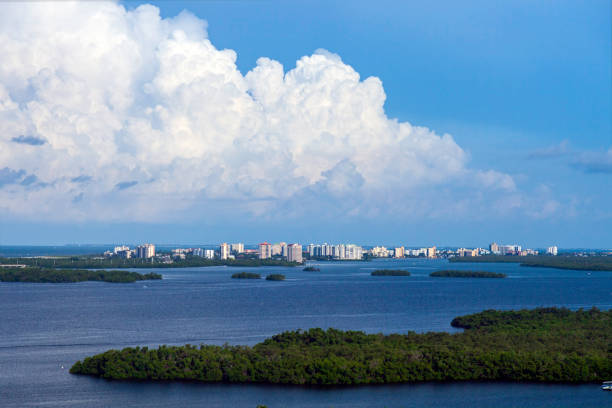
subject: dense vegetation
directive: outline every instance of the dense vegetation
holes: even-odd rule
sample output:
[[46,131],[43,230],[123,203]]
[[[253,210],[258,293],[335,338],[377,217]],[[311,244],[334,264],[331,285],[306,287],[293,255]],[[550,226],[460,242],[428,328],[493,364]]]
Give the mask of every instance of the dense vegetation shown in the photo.
[[0,281],[9,282],[51,283],[64,283],[88,281],[101,281],[115,283],[129,283],[144,280],[155,280],[162,279],[161,275],[153,273],[145,274],[140,274],[136,272],[121,271],[113,270],[109,271],[103,270],[86,270],[74,269],[66,270],[30,267],[28,268],[0,268]]
[[556,256],[516,256],[486,255],[488,256],[468,257],[457,257],[449,258],[450,262],[490,263],[519,263],[523,266],[540,267],[546,267],[559,269],[584,270],[612,271],[612,256],[589,256],[585,257],[564,255]]
[[304,268],[303,271],[312,272],[319,272],[320,270],[320,268],[311,266],[308,266]]
[[484,271],[477,271],[455,270],[441,270],[433,272],[428,276],[435,277],[449,277],[472,278],[505,278],[507,274],[501,273],[490,272]]
[[384,269],[380,270],[376,270],[371,273],[372,276],[410,276],[410,272],[405,270],[399,270]]
[[223,265],[239,267],[284,266],[298,266],[298,263],[281,260],[267,259],[229,259],[225,260],[215,259],[209,259],[190,256],[183,260],[176,260],[171,263],[164,263],[154,259],[134,258],[126,259],[117,257],[107,258],[99,256],[75,256],[71,257],[39,258],[0,258],[0,264],[21,264],[46,268],[85,269],[94,268],[99,269],[122,268],[172,268],[218,266]]
[[285,275],[281,274],[271,274],[266,276],[266,280],[273,281],[281,281],[285,280]]
[[260,279],[261,277],[261,275],[256,273],[242,272],[238,273],[234,273],[231,277],[231,278],[236,279]]
[[367,334],[357,331],[310,329],[282,333],[252,347],[240,346],[164,346],[154,349],[136,347],[108,351],[75,363],[69,372],[120,380],[185,380],[207,382],[318,384],[333,385],[414,382],[419,381],[478,380],[564,382],[595,382],[612,378],[612,311],[587,310],[571,311],[567,309],[541,308],[533,310],[509,311],[487,311],[454,319],[452,325],[466,330],[452,334],[447,333]]

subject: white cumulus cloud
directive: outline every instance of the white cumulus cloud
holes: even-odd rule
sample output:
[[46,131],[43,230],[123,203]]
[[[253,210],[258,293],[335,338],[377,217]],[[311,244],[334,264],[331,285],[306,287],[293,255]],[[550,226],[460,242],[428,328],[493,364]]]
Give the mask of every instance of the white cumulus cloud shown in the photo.
[[161,219],[183,214],[223,213],[271,215],[304,211],[372,215],[390,212],[433,213],[438,189],[448,198],[448,188],[457,187],[475,195],[511,193],[516,189],[512,177],[495,171],[469,169],[468,156],[450,135],[438,135],[430,129],[388,118],[384,112],[385,92],[378,77],[363,78],[337,55],[321,49],[298,60],[294,69],[286,70],[279,62],[263,56],[246,76],[236,68],[236,51],[217,49],[207,37],[207,22],[185,12],[174,18],[161,19],[158,8],[147,4],[130,11],[115,2],[1,3],[0,9],[0,211],[13,217],[94,220],[134,220]]

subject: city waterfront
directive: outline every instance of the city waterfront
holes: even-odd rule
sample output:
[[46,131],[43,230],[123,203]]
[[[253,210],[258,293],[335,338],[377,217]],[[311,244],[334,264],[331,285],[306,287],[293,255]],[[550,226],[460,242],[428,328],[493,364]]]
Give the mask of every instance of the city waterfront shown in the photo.
[[[366,262],[318,262],[319,272],[304,272],[301,268],[279,267],[247,268],[212,267],[155,270],[165,279],[123,285],[95,282],[58,284],[0,283],[0,305],[4,313],[0,325],[0,398],[5,406],[166,406],[187,405],[254,407],[259,403],[269,406],[338,407],[485,406],[512,407],[601,407],[612,403],[612,395],[602,392],[597,384],[569,385],[487,383],[436,383],[340,388],[322,388],[283,386],[163,383],[121,383],[70,375],[67,370],[76,360],[108,349],[139,345],[180,344],[254,344],[282,331],[314,327],[362,330],[371,333],[404,333],[408,331],[451,331],[450,322],[454,317],[487,309],[511,309],[557,306],[610,309],[612,305],[612,275],[608,272],[591,272],[521,267],[516,264],[488,264],[486,270],[507,274],[508,279],[429,278],[429,272],[448,267],[447,261],[419,259],[385,260]],[[265,274],[282,272],[287,280],[278,282],[230,279],[231,274],[245,270]],[[410,277],[372,277],[370,272],[380,268],[401,268],[411,271]],[[473,269],[474,264],[454,264],[455,269]]]

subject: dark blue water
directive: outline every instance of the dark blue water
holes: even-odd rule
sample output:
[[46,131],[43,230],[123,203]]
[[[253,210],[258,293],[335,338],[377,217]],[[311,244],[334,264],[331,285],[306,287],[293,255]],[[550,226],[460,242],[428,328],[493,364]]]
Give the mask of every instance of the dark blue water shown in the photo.
[[[249,269],[220,267],[161,270],[165,280],[132,284],[86,283],[70,284],[38,284],[0,283],[0,407],[49,406],[102,407],[113,406],[171,407],[175,406],[248,407],[265,404],[269,407],[466,407],[612,407],[612,394],[600,391],[598,385],[493,384],[489,383],[427,384],[345,388],[319,388],[249,385],[146,383],[121,383],[70,375],[67,370],[75,360],[109,349],[137,345],[221,343],[253,344],[281,331],[315,327],[331,327],[388,333],[409,331],[452,330],[449,324],[453,317],[486,309],[513,309],[543,306],[591,307],[612,308],[612,272],[583,272],[521,267],[515,264],[478,265],[454,264],[452,268],[483,269],[508,273],[508,279],[462,279],[428,278],[429,272],[447,266],[445,261],[413,260],[382,260],[365,263],[322,263],[320,272],[304,272],[297,268],[253,268],[259,273],[283,272],[288,278],[283,282],[231,280],[231,273]],[[370,277],[370,271],[381,267],[408,267],[412,277]]]

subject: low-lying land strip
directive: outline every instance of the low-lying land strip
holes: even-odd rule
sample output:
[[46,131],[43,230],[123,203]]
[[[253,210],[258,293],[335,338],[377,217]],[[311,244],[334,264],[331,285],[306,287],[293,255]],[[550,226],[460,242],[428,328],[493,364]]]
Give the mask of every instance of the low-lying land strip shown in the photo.
[[87,269],[134,268],[172,268],[195,267],[221,266],[223,265],[237,267],[283,266],[300,266],[300,264],[295,262],[288,262],[283,260],[265,259],[209,259],[198,257],[192,257],[182,260],[176,260],[171,263],[165,263],[154,259],[134,258],[127,259],[121,258],[106,258],[99,256],[74,256],[72,257],[44,257],[0,258],[0,264],[20,264],[31,266],[50,268],[75,269]]
[[371,273],[372,276],[410,276],[410,272],[405,270],[396,270],[386,269],[382,269],[380,270],[376,270]]
[[466,330],[453,334],[441,332],[394,334],[366,334],[362,332],[314,329],[281,333],[254,346],[162,346],[156,349],[141,347],[112,350],[76,362],[69,372],[118,380],[167,380],[211,382],[310,384],[337,385],[394,383],[428,381],[466,381],[471,380],[561,382],[597,382],[612,378],[612,311],[601,311],[596,309],[573,311],[555,308],[540,308],[532,310],[510,311],[487,311],[454,319],[451,325]]
[[560,269],[581,270],[608,271],[612,271],[612,256],[590,256],[586,257],[574,256],[515,256],[488,255],[487,256],[469,257],[457,257],[449,258],[450,262],[488,263],[519,263],[523,266],[538,267],[544,267]]
[[145,280],[157,280],[162,279],[162,275],[153,273],[143,274],[135,272],[112,270],[88,270],[72,269],[68,270],[45,268],[28,267],[26,268],[0,268],[0,281],[7,282],[51,283],[67,283],[89,281],[101,281],[115,283],[128,283]]
[[320,270],[320,268],[311,266],[308,266],[304,268],[303,271],[312,272],[319,272]]
[[266,276],[266,280],[273,281],[281,281],[285,280],[285,275],[281,274],[271,274]]
[[505,278],[507,275],[503,273],[499,273],[484,271],[477,271],[455,270],[441,270],[433,272],[428,276],[435,277],[448,277],[471,278]]

